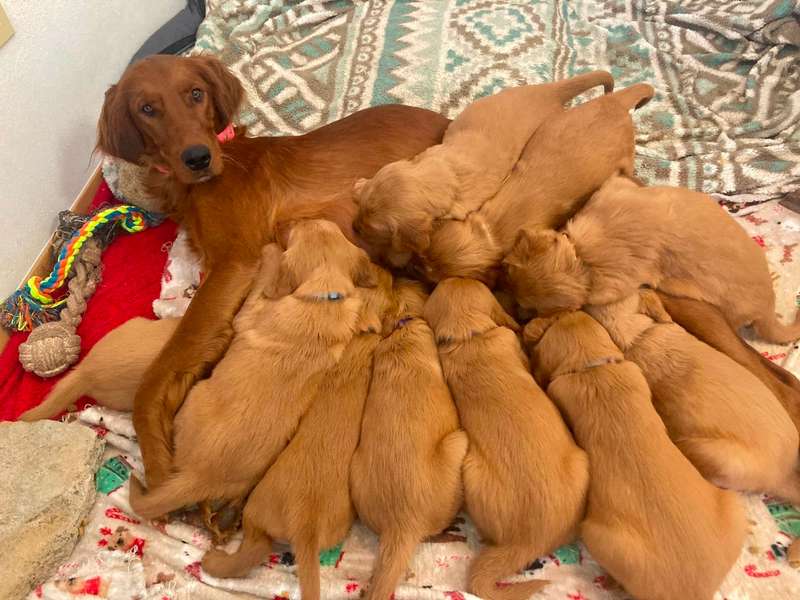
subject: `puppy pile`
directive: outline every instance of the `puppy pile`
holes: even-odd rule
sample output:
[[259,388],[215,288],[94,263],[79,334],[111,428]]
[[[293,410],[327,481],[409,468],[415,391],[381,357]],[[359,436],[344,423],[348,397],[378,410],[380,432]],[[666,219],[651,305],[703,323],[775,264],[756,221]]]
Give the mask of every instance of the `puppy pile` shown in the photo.
[[[525,600],[548,582],[512,580],[526,564],[579,536],[599,563],[636,598],[709,600],[740,553],[747,523],[735,490],[765,492],[799,504],[798,430],[779,400],[754,374],[673,323],[659,294],[711,303],[733,329],[749,325],[766,341],[785,342],[800,338],[800,322],[785,326],[776,319],[774,295],[764,253],[710,197],[683,189],[643,187],[633,176],[634,128],[630,113],[653,97],[653,88],[642,83],[614,93],[610,74],[595,71],[560,83],[515,88],[474,102],[450,126],[442,143],[409,161],[391,163],[353,189],[360,210],[354,226],[374,254],[370,258],[329,221],[301,220],[292,223],[284,244],[264,247],[260,272],[234,323],[234,341],[209,378],[195,384],[175,421],[173,473],[159,486],[131,485],[131,505],[141,517],[154,518],[202,501],[219,503],[223,530],[241,506],[244,539],[234,554],[215,548],[204,557],[203,570],[217,577],[242,577],[267,557],[273,540],[289,541],[295,551],[303,599],[320,598],[319,551],[341,541],[357,517],[379,535],[381,545],[367,597],[388,600],[402,579],[418,542],[445,529],[462,508],[471,516],[485,543],[469,568],[469,591],[488,600]],[[175,328],[175,320],[149,324],[135,319],[108,335],[26,420],[50,416],[88,389],[101,404],[130,408],[139,378]],[[102,362],[133,340],[138,355],[124,382],[99,380]],[[599,84],[607,93],[568,110],[563,103]]]

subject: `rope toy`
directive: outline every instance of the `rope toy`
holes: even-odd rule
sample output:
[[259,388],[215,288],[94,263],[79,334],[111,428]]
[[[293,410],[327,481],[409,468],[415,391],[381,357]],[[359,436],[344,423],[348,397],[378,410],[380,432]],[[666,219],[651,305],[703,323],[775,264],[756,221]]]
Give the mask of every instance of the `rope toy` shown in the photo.
[[[49,377],[60,373],[77,361],[80,350],[80,339],[75,332],[85,310],[87,299],[93,294],[100,279],[100,257],[103,247],[109,243],[120,229],[132,233],[141,231],[162,221],[164,216],[130,205],[121,205],[103,209],[86,218],[66,211],[60,213],[60,226],[54,242],[56,257],[52,272],[45,278],[32,276],[22,288],[9,297],[0,311],[0,324],[9,329],[20,331],[32,331],[27,341],[20,345],[19,352],[21,363],[25,369],[43,377]],[[68,280],[68,293],[63,290]]]

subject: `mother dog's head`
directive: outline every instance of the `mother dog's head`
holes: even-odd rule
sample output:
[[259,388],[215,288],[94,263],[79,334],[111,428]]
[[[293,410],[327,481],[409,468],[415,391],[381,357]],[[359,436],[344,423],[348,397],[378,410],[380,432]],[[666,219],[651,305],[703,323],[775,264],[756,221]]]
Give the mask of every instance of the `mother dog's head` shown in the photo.
[[106,153],[134,163],[154,165],[159,171],[172,173],[179,181],[188,184],[204,181],[219,174],[223,167],[218,135],[228,126],[243,97],[243,88],[238,79],[216,58],[204,56],[186,57],[155,55],[144,59],[129,67],[118,83],[107,90],[98,126],[97,148]]

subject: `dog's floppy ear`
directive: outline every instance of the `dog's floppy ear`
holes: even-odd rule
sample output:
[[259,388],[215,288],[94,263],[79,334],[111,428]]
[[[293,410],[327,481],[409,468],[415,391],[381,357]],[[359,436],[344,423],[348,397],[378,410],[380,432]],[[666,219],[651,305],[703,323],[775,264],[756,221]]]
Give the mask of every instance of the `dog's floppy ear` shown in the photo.
[[369,288],[373,288],[377,287],[378,283],[376,268],[372,263],[367,255],[365,254],[359,258],[353,276],[353,282],[356,287]]
[[655,290],[647,288],[643,288],[639,290],[639,312],[649,317],[657,323],[664,324],[673,322],[672,318],[666,310]]
[[220,133],[230,124],[243,99],[244,91],[242,84],[236,76],[228,70],[224,64],[216,58],[211,56],[197,56],[192,59],[199,65],[203,78],[210,87],[210,94],[215,110],[215,132]]
[[352,194],[353,198],[357,204],[359,203],[364,186],[367,184],[368,180],[365,178],[359,178],[355,183],[353,187]]
[[558,316],[551,316],[549,317],[543,317],[535,318],[526,325],[523,331],[523,340],[526,346],[532,346],[538,344],[542,337],[549,328],[558,318]]
[[297,286],[288,267],[285,256],[281,254],[279,259],[274,261],[268,266],[262,265],[262,274],[264,274],[261,283],[263,296],[269,299],[277,299],[293,293]]
[[491,318],[499,327],[506,327],[515,332],[519,332],[521,328],[519,324],[504,310],[498,301],[494,298],[494,304],[491,311]]
[[104,102],[98,124],[96,148],[106,154],[134,163],[138,162],[145,150],[145,142],[134,122],[128,106],[117,85],[113,85],[106,92]]
[[393,232],[392,237],[392,246],[395,251],[402,252],[406,252],[410,250],[418,254],[422,254],[430,247],[431,239],[430,235],[431,225],[430,218],[426,215],[420,218],[401,223]]

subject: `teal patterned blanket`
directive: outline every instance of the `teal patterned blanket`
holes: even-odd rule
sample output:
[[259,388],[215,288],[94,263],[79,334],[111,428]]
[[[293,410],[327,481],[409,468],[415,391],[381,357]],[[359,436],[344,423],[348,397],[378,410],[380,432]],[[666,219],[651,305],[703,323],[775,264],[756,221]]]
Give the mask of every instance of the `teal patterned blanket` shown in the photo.
[[550,81],[601,67],[612,71],[620,88],[642,80],[657,88],[657,97],[636,115],[638,167],[647,182],[680,185],[710,193],[753,194],[754,201],[777,197],[800,187],[800,9],[796,0],[684,0],[677,2],[662,0],[373,0],[212,0],[194,52],[217,53],[246,83],[249,104],[239,118],[257,135],[298,134],[371,105],[398,102],[429,108],[453,116],[473,99],[512,85]]

